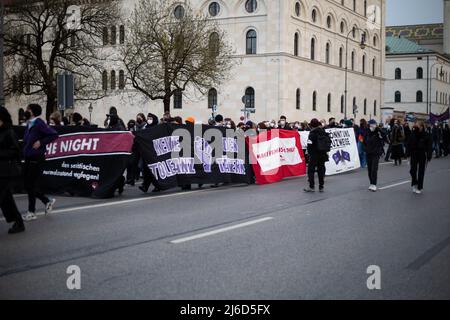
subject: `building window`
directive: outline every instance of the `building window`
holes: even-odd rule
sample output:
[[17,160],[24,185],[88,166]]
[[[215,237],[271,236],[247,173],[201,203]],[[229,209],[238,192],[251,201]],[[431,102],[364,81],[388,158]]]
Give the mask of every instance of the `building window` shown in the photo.
[[343,66],[343,50],[342,46],[339,50],[339,67],[342,68]]
[[220,12],[220,7],[219,3],[215,2],[212,2],[209,6],[209,14],[213,17],[217,16]]
[[357,10],[356,5],[356,0],[353,0],[353,11],[356,12],[357,11],[356,8]]
[[401,103],[401,93],[400,91],[396,91],[395,94],[395,103]]
[[105,27],[103,29],[103,45],[108,45],[108,29],[109,28]]
[[363,55],[362,62],[362,73],[365,74],[366,72],[366,57],[367,56]]
[[296,2],[295,7],[295,13],[297,17],[300,17],[301,13],[301,6],[300,2]]
[[256,31],[252,29],[247,32],[246,39],[246,54],[256,54],[257,52],[257,36]]
[[124,44],[125,34],[124,24],[123,26],[122,24],[119,28],[119,42],[120,44]]
[[103,70],[102,77],[102,89],[106,91],[108,87],[108,75],[106,69],[104,72]]
[[174,93],[173,103],[174,105],[174,109],[182,109],[182,91],[180,90],[176,90]]
[[340,32],[343,34],[345,31],[345,23],[342,21],[340,25]]
[[314,9],[312,11],[312,21],[315,23],[317,20],[317,11],[318,10]]
[[332,20],[331,16],[328,16],[327,19],[327,26],[329,30],[332,26]]
[[331,93],[329,93],[327,99],[327,112],[330,113],[331,111]]
[[312,38],[311,41],[311,49],[310,56],[311,60],[315,60],[315,38]]
[[251,87],[250,87],[245,90],[245,108],[255,109],[255,90]]
[[401,80],[402,76],[402,72],[400,68],[396,68],[395,71],[395,80]]
[[179,5],[175,7],[174,11],[174,15],[177,19],[181,19],[184,18],[185,10],[183,6],[181,5]]
[[417,91],[416,96],[416,102],[421,103],[423,102],[423,92],[421,91]]
[[364,3],[364,16],[367,17],[367,1],[365,0]]
[[373,39],[373,46],[376,47],[378,46],[377,36],[374,36]]
[[218,33],[214,32],[210,35],[209,44],[209,49],[211,57],[217,57],[219,54],[220,49],[219,48],[219,41],[220,41]]
[[115,90],[116,88],[116,73],[113,69],[111,72],[110,86],[111,90]]
[[212,109],[214,107],[212,106],[217,106],[217,95],[218,97],[217,90],[215,88],[211,88],[208,93],[208,109]]
[[294,40],[294,55],[297,56],[299,55],[299,34],[297,33],[295,33]]
[[245,8],[248,13],[252,13],[256,11],[257,7],[257,1],[255,0],[247,0],[245,6]]
[[119,89],[122,90],[125,88],[125,75],[123,70],[120,70],[119,73]]
[[113,26],[111,28],[111,36],[110,43],[111,45],[115,45],[116,43],[116,28],[117,27]]
[[345,104],[344,106],[345,102],[345,98],[343,94],[341,97],[341,107],[340,111],[341,109],[341,114],[345,113],[344,112]]
[[355,38],[356,38],[356,27],[355,25],[352,29],[352,37]]
[[356,112],[355,112],[357,108],[356,101],[356,97],[354,97],[353,100],[353,105],[352,103],[353,109],[353,114],[356,114]]
[[313,111],[317,111],[317,92],[315,91],[313,92],[312,103],[312,109]]
[[375,76],[376,74],[376,59],[374,58],[372,62],[372,75]]
[[363,107],[364,109],[363,108],[364,114],[365,115],[367,115],[367,99],[365,99],[364,101],[364,105]]
[[417,67],[416,75],[417,79],[423,79],[423,68],[419,67],[418,69]]
[[330,44],[328,43],[327,42],[326,47],[325,62],[328,64],[330,64]]
[[353,51],[351,55],[351,70],[354,71],[355,69],[355,52]]
[[296,109],[299,110],[301,109],[301,90],[298,88],[296,91]]
[[375,99],[374,104],[374,111],[373,109],[374,116],[377,116],[377,102]]

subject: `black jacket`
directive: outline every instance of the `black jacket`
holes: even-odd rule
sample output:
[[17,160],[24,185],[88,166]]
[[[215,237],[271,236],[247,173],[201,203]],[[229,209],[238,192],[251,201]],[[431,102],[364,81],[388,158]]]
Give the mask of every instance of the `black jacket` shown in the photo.
[[310,159],[310,161],[315,162],[325,162],[329,161],[329,158],[327,153],[322,151],[319,151],[317,146],[318,144],[318,137],[321,135],[325,135],[327,134],[324,129],[323,129],[319,127],[311,130],[309,134],[308,140],[308,144],[307,148]]
[[0,178],[10,177],[10,168],[11,170],[10,164],[11,160],[20,160],[20,149],[17,136],[15,134],[12,128],[6,128],[4,129],[0,129]]
[[425,156],[428,160],[432,160],[432,138],[430,134],[425,131],[420,132],[418,128],[414,128],[409,139],[406,150],[407,156],[418,158]]
[[384,144],[389,142],[388,141],[386,135],[378,128],[376,128],[375,131],[367,130],[365,135],[364,140],[365,151],[368,156],[376,156],[380,157],[383,154],[384,150]]

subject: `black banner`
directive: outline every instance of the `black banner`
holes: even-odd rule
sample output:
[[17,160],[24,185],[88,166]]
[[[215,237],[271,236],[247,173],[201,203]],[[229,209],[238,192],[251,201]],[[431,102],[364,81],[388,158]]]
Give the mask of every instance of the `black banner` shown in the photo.
[[237,135],[235,131],[221,127],[214,127],[203,125],[189,125],[163,124],[136,133],[136,142],[141,152],[145,163],[155,179],[157,187],[163,190],[194,184],[239,183],[252,183],[252,172],[248,160],[244,137]]

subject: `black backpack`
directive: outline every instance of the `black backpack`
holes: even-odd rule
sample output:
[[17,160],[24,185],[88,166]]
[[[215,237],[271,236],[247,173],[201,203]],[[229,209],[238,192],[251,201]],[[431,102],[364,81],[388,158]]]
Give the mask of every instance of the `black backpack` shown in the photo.
[[330,152],[332,143],[332,141],[328,133],[327,134],[324,130],[320,130],[318,131],[317,144],[317,150],[320,152],[326,152],[324,153]]

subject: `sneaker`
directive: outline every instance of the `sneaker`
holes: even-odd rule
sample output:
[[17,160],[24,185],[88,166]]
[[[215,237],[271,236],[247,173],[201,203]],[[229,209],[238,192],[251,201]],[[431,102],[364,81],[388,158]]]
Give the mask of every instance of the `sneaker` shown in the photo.
[[377,189],[376,185],[370,185],[369,190],[373,192],[376,192],[377,190]]
[[46,204],[45,209],[45,215],[50,214],[52,212],[54,204],[55,204],[56,200],[56,199],[52,198],[54,199],[50,199],[48,203]]
[[15,234],[20,233],[25,231],[25,227],[23,223],[21,223],[15,222],[12,227],[8,230],[8,234]]
[[412,192],[415,193],[416,193],[417,190],[418,192],[417,187],[415,184],[412,188]]
[[417,194],[422,194],[422,191],[418,189],[416,189],[414,193]]
[[315,189],[308,187],[309,188],[305,188],[304,191],[306,193],[314,193],[315,191]]
[[37,218],[36,214],[31,212],[27,212],[27,214],[23,215],[22,216],[23,220],[26,221],[32,221],[37,219]]

